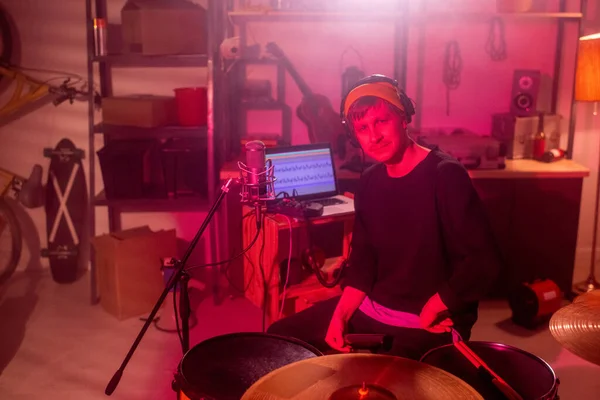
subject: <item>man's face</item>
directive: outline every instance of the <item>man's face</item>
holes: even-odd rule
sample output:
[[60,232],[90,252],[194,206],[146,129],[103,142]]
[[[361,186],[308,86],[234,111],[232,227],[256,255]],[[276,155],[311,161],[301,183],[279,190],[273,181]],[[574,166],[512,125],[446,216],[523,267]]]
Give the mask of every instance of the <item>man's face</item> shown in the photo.
[[393,111],[383,102],[379,102],[378,104],[368,109],[362,118],[352,121],[353,128],[356,136],[362,148],[368,156],[379,162],[384,163],[394,162],[401,154],[408,142],[408,138],[406,134],[406,120]]

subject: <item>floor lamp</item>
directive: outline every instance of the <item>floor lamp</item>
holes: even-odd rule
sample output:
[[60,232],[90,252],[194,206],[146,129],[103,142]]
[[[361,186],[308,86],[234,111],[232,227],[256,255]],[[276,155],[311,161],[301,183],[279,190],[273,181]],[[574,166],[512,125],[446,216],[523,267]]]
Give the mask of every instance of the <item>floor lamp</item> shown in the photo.
[[[578,46],[578,54],[575,84],[575,100],[578,102],[591,102],[598,103],[600,100],[600,33],[579,38]],[[599,150],[598,174],[595,200],[592,250],[589,275],[587,279],[583,282],[576,284],[574,288],[575,292],[579,294],[598,289],[600,289],[600,283],[596,280],[595,273],[596,252],[600,201],[600,152]],[[596,115],[596,104],[594,106],[594,115]]]

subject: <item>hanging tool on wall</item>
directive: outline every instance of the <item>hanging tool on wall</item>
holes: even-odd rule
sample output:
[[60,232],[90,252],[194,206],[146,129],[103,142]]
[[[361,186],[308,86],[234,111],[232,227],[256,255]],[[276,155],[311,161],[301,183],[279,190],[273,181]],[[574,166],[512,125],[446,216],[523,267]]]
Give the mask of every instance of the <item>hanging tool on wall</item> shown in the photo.
[[350,87],[352,87],[354,83],[365,77],[364,71],[356,66],[348,66],[342,74],[342,81],[341,85],[342,89],[342,99],[348,91]]
[[451,41],[447,43],[444,60],[443,77],[443,81],[447,88],[446,95],[446,113],[448,117],[450,114],[450,90],[456,90],[460,85],[462,66],[462,60],[459,46],[457,41]]
[[[359,52],[352,46],[348,46],[342,53],[340,57],[340,68],[342,80],[341,83],[341,97],[343,98],[347,93],[350,87],[356,82],[361,79],[365,77],[364,67],[362,58]],[[344,59],[346,55],[350,51],[354,53],[357,57],[358,62],[359,66],[353,65],[348,66],[344,68]]]
[[490,57],[494,61],[502,61],[507,58],[506,49],[505,32],[504,27],[504,23],[502,19],[498,17],[493,17],[490,22],[490,29],[488,37],[485,48],[486,52]]

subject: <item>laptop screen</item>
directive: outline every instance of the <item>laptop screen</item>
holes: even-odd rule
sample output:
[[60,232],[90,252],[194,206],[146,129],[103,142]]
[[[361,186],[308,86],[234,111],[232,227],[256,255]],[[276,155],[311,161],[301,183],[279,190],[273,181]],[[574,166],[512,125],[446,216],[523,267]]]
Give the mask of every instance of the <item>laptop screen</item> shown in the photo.
[[283,197],[281,193],[285,192],[292,197],[295,188],[297,194],[296,198],[301,200],[322,198],[337,195],[336,177],[330,145],[326,144],[317,144],[270,148],[266,148],[266,157],[270,159],[274,168],[273,173],[276,179],[274,186],[276,196]]

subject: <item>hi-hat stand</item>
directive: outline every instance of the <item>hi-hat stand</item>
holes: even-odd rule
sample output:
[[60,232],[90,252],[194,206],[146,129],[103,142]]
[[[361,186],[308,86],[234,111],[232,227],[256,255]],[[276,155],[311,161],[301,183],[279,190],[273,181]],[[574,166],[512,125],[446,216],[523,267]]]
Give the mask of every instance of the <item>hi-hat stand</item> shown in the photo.
[[190,312],[188,288],[189,275],[185,270],[186,264],[197,244],[213,217],[225,196],[229,191],[233,180],[231,177],[221,188],[221,193],[209,211],[201,226],[186,251],[184,256],[181,261],[177,261],[175,265],[175,271],[166,286],[131,347],[121,365],[112,378],[106,387],[105,394],[110,396],[117,387],[127,365],[141,341],[146,332],[154,320],[162,304],[172,288],[179,284],[180,292],[180,310],[182,337],[182,348],[184,355],[189,349],[189,320]]

